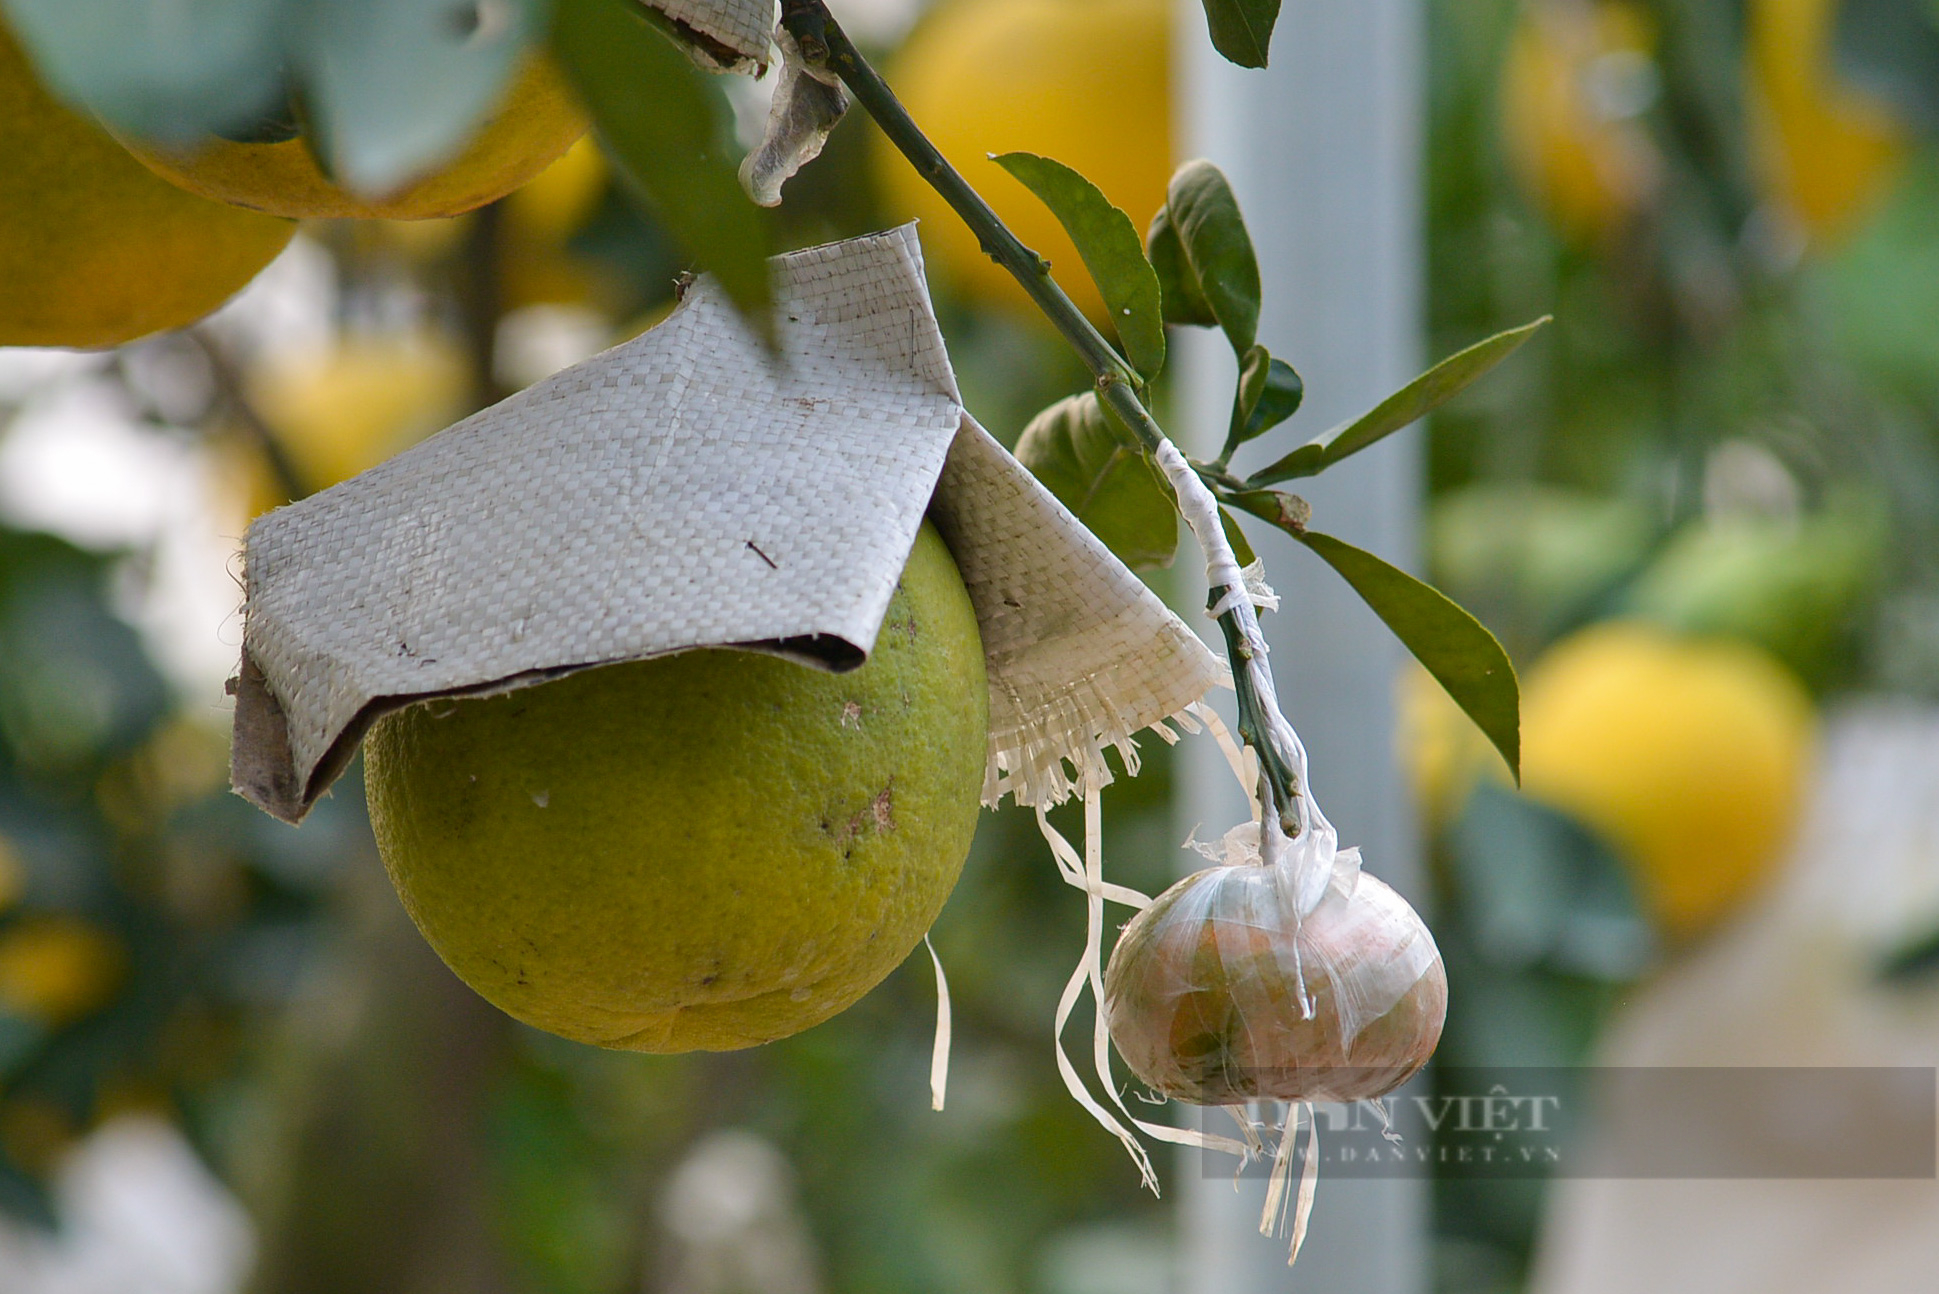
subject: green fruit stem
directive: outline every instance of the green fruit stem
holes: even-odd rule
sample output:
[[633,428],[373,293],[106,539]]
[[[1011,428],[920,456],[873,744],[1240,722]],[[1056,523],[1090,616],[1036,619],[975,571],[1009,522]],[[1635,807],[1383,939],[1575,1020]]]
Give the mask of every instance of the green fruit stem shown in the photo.
[[1211,588],[1208,605],[1217,609],[1237,692],[1240,736],[1258,753],[1266,792],[1288,838],[1298,833],[1298,781],[1291,753],[1278,733],[1291,728],[1277,710],[1263,638],[1235,556],[1220,527],[1196,524],[1201,515],[1217,516],[1217,502],[1196,468],[1173,470],[1174,464],[1185,462],[1145,406],[1138,377],[1051,276],[1049,260],[1025,246],[923,133],[881,76],[858,51],[821,0],[782,0],[781,24],[795,40],[805,61],[835,75],[910,163],[976,234],[983,251],[1012,275],[1090,369],[1099,398],[1165,470],[1179,507],[1204,551]]

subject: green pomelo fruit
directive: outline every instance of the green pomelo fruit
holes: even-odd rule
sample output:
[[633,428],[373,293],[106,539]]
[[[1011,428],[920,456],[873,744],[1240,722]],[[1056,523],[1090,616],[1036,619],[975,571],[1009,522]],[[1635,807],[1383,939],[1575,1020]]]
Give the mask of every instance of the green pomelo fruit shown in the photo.
[[378,720],[366,742],[365,778],[372,822],[385,864],[406,908],[445,963],[484,997],[523,1022],[582,1042],[649,1052],[737,1049],[792,1035],[849,1007],[903,960],[933,922],[958,877],[974,833],[986,751],[988,696],[978,624],[960,575],[941,537],[924,522],[868,662],[850,673],[832,674],[768,655],[717,648],[600,667],[504,695],[417,704]]

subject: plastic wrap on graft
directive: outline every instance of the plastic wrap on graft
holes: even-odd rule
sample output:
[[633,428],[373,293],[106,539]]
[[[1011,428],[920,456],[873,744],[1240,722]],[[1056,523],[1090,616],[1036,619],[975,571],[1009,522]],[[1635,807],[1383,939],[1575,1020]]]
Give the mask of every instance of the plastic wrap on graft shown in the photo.
[[1255,1099],[1350,1101],[1376,1097],[1396,1088],[1424,1064],[1439,1038],[1446,1007],[1446,977],[1431,934],[1402,898],[1378,879],[1362,873],[1334,888],[1301,919],[1283,868],[1241,864],[1204,869],[1171,887],[1125,927],[1105,976],[1106,1011],[1112,1038],[1131,1070],[1161,1095],[1203,1105],[1229,1105]]

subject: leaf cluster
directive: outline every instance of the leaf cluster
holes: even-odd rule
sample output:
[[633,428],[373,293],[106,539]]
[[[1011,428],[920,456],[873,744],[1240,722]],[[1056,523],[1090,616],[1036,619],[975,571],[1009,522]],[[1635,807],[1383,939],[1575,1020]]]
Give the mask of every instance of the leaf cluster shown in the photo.
[[[1435,411],[1520,347],[1546,319],[1487,338],[1441,362],[1360,416],[1322,432],[1245,476],[1232,470],[1233,455],[1295,416],[1305,390],[1297,369],[1258,341],[1261,289],[1257,259],[1235,194],[1218,167],[1199,159],[1179,168],[1141,246],[1132,223],[1095,186],[1069,167],[1031,154],[1013,153],[996,159],[1049,206],[1070,235],[1110,311],[1125,359],[1142,385],[1155,377],[1163,362],[1165,325],[1217,327],[1230,343],[1239,367],[1226,437],[1216,458],[1193,464],[1220,502],[1225,531],[1242,563],[1254,558],[1231,510],[1253,515],[1289,535],[1332,567],[1382,619],[1496,745],[1512,768],[1519,766],[1518,690],[1512,665],[1498,642],[1478,621],[1438,591],[1373,554],[1312,528],[1305,501],[1274,486],[1326,470]],[[1134,567],[1168,566],[1175,553],[1178,523],[1169,488],[1139,441],[1089,392],[1059,402],[1032,419],[1018,443],[1017,456],[1121,558]]]

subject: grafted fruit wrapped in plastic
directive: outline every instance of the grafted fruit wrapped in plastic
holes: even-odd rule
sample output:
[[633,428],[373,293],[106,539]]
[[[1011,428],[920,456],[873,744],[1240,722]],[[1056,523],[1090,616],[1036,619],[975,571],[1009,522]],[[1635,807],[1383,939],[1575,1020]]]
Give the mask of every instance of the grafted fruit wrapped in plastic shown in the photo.
[[[1124,929],[1105,975],[1105,1008],[1112,1040],[1133,1072],[1163,1096],[1201,1105],[1231,1105],[1262,1098],[1296,1101],[1351,1101],[1378,1097],[1396,1088],[1423,1065],[1439,1040],[1447,1004],[1446,974],[1431,934],[1410,906],[1384,882],[1359,872],[1355,851],[1345,850],[1319,903],[1300,916],[1291,866],[1261,864],[1256,847],[1228,838],[1226,863],[1193,874],[1164,892]],[[1257,839],[1256,825],[1233,833]]]

